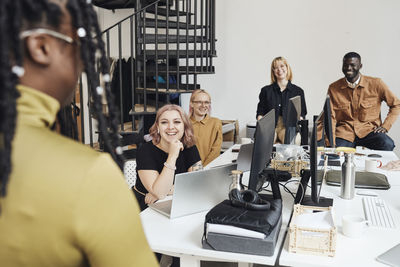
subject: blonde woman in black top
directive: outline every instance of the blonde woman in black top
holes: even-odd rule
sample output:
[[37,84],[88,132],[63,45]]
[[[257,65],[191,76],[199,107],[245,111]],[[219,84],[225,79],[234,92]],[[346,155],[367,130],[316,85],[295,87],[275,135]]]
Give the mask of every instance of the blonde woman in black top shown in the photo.
[[285,135],[285,127],[287,119],[287,111],[289,99],[296,96],[301,96],[301,119],[304,119],[307,113],[304,92],[302,89],[291,82],[293,77],[291,68],[286,59],[282,57],[276,57],[271,64],[271,69],[270,73],[271,77],[271,84],[262,88],[259,97],[259,102],[257,108],[257,120],[258,120],[272,109],[275,109],[275,136],[274,143],[283,143]]

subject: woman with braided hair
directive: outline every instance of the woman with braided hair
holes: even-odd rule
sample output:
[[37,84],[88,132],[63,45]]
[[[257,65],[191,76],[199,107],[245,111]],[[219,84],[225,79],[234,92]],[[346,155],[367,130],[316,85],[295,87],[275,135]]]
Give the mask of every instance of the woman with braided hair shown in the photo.
[[[0,133],[0,261],[3,266],[156,266],[157,262],[146,241],[138,214],[139,209],[134,196],[126,185],[121,170],[124,158],[118,140],[115,108],[110,104],[108,118],[103,114],[101,100],[103,93],[108,99],[108,103],[113,103],[109,87],[108,61],[106,57],[97,18],[89,0],[0,0],[0,9]],[[83,70],[86,74],[100,132],[105,143],[105,147],[109,154],[97,152],[51,130],[60,108],[71,103],[78,78]],[[101,73],[105,82],[100,84],[97,70]]]

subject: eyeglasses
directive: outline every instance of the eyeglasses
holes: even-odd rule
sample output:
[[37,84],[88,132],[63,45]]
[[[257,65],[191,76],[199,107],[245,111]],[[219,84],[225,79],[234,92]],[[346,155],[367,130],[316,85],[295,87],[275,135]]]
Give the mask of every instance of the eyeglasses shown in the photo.
[[209,105],[212,103],[209,101],[193,101],[191,102],[197,105]]
[[20,33],[20,39],[23,39],[34,34],[46,34],[64,41],[70,44],[74,44],[75,42],[78,43],[71,37],[52,30],[43,28],[36,28],[38,29],[33,29],[24,31]]

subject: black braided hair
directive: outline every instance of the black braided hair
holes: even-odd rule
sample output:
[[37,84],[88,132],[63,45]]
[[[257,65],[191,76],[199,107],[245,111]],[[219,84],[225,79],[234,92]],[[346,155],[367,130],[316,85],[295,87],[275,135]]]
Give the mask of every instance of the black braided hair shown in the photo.
[[[109,76],[109,62],[106,55],[104,42],[101,36],[101,31],[97,21],[97,15],[92,7],[86,1],[76,0],[68,0],[67,7],[71,14],[74,27],[78,29],[84,27],[87,33],[86,37],[81,38],[81,56],[84,63],[85,71],[88,80],[89,94],[93,101],[93,110],[98,121],[98,125],[105,147],[105,151],[109,152],[115,161],[122,170],[125,159],[122,153],[118,131],[119,118],[118,109],[113,105],[114,98],[110,88],[110,81],[109,77],[102,87],[100,85],[98,73]],[[99,87],[104,91],[107,99],[108,109],[108,117],[104,116],[102,102],[102,94],[98,94]]]
[[[74,112],[75,114],[75,106],[76,105],[72,104],[64,107],[60,109],[60,110],[57,114],[57,120],[59,127],[60,133],[63,135],[75,140],[79,140],[78,132],[77,127],[77,123],[75,119]],[[57,129],[55,124],[53,129]]]
[[[11,70],[15,66],[23,66],[23,44],[18,35],[23,30],[46,26],[56,29],[60,26],[62,12],[60,5],[53,0],[0,0],[0,80],[3,84],[0,88],[0,196],[5,196],[8,180],[12,169],[11,154],[11,144],[14,136],[17,116],[16,107],[16,101],[19,96],[16,86],[19,80],[18,76]],[[98,121],[99,130],[106,149],[122,170],[124,161],[125,161],[119,144],[118,125],[118,110],[112,105],[113,99],[111,92],[109,78],[101,87],[98,73],[108,74],[109,66],[100,32],[96,14],[89,0],[67,0],[66,7],[71,16],[73,25],[76,29],[85,30],[86,35],[80,38],[81,48],[81,56],[88,82],[89,94],[92,100],[94,113]],[[63,108],[58,115],[63,133],[71,133],[70,128],[72,124],[67,118],[72,111]],[[101,92],[102,87],[106,94],[108,106],[108,117],[103,113]],[[63,120],[62,113],[67,114]]]

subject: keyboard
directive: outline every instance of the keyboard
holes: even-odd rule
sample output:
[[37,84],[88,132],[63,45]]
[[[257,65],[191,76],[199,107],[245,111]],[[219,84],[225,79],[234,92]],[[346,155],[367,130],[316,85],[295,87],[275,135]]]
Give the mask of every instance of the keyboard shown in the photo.
[[368,222],[369,226],[377,227],[382,228],[396,228],[396,225],[392,215],[388,206],[384,200],[378,197],[362,197],[363,206],[366,219]]

